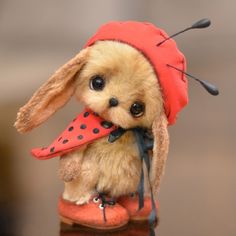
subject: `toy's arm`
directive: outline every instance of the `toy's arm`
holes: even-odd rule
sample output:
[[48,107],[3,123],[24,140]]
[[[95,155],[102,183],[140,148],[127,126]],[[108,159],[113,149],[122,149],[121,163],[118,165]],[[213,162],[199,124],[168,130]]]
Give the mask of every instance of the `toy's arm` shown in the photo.
[[78,177],[80,173],[81,167],[83,161],[84,153],[86,149],[87,145],[85,145],[78,150],[73,152],[71,152],[60,157],[59,170],[59,178],[65,182],[70,182],[77,178],[79,178]]

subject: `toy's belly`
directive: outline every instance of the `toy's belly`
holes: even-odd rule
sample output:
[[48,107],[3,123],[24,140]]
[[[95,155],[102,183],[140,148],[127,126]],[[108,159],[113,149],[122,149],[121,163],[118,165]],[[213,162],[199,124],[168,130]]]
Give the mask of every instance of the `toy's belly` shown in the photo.
[[105,139],[97,144],[92,145],[90,152],[92,159],[98,164],[97,166],[99,173],[98,172],[97,186],[96,184],[97,191],[107,193],[115,197],[137,191],[137,188],[139,183],[141,171],[141,163],[136,143],[132,135],[128,133],[121,139],[112,144],[107,142]]
[[102,166],[100,168],[100,173],[97,185],[97,190],[100,192],[110,193],[109,194],[115,197],[137,191],[137,188],[139,183],[141,171],[141,162],[137,156],[132,156],[128,154],[114,156],[110,159],[113,159],[113,163],[104,161]]

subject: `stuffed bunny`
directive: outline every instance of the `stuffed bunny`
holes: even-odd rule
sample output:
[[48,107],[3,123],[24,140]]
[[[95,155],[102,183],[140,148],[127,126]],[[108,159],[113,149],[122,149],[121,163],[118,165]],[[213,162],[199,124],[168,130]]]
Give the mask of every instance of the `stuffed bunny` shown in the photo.
[[[157,210],[157,203],[152,197],[156,199],[164,169],[168,150],[169,141],[167,127],[175,122],[177,113],[187,104],[187,82],[183,73],[166,66],[169,63],[185,71],[185,58],[178,50],[175,43],[171,38],[158,48],[157,43],[168,37],[164,31],[149,23],[129,22],[111,22],[101,27],[98,31],[87,43],[82,51],[52,75],[50,79],[38,89],[28,103],[19,110],[15,125],[18,131],[22,133],[29,131],[41,124],[67,103],[71,96],[75,96],[79,103],[84,104],[85,108],[78,116],[53,143],[46,148],[33,149],[31,153],[39,159],[46,159],[56,156],[60,156],[59,176],[65,182],[65,189],[59,201],[59,213],[63,222],[70,224],[79,224],[93,228],[102,229],[114,229],[124,226],[130,220],[147,220],[151,212]],[[152,135],[154,140],[152,145],[148,147],[147,140],[152,140]],[[144,191],[144,179],[148,180]],[[136,193],[145,192],[145,196]],[[151,196],[147,192],[149,187]]]

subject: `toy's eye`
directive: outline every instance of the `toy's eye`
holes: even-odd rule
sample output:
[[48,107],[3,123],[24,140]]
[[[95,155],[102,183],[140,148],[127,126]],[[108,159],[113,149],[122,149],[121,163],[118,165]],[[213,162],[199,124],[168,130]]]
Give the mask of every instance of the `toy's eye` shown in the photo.
[[141,102],[135,102],[131,105],[130,110],[130,111],[133,117],[141,117],[144,113],[145,109],[145,105]]
[[99,75],[97,75],[93,77],[92,78],[90,81],[90,85],[89,83],[90,89],[97,91],[99,91],[103,90],[104,86],[105,88],[105,81],[103,77]]

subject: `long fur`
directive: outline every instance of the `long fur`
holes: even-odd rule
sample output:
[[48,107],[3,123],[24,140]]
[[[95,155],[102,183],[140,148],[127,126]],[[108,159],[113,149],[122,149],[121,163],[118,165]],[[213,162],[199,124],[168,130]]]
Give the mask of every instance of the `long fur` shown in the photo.
[[161,177],[163,176],[165,168],[168,153],[169,145],[169,136],[167,128],[168,122],[166,117],[164,113],[162,113],[162,115],[156,119],[153,123],[152,132],[153,132],[155,143],[154,141],[153,155],[151,169],[150,177],[151,181],[152,189],[154,196],[157,196],[160,187]]
[[22,107],[18,112],[16,121],[14,125],[19,132],[24,133],[34,128],[39,125],[46,120],[67,102],[73,94],[75,89],[74,82],[74,77],[77,72],[82,68],[86,60],[85,59],[87,55],[88,50],[86,48],[73,58],[54,73],[45,84],[42,85],[34,94],[27,104]]

